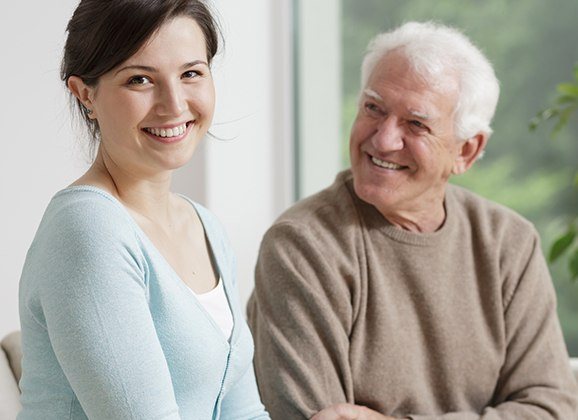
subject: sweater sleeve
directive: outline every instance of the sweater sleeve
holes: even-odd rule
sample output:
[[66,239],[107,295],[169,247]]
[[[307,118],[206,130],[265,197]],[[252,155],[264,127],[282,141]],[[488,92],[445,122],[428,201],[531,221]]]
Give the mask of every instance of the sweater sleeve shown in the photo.
[[353,401],[352,379],[349,363],[349,336],[351,329],[352,310],[350,293],[336,264],[326,257],[332,254],[330,247],[304,228],[283,222],[272,227],[265,236],[262,243],[255,274],[255,290],[248,304],[249,321],[255,340],[255,372],[263,401],[273,419],[296,419],[309,418],[318,411],[333,404]]
[[35,262],[38,292],[44,324],[57,360],[87,416],[92,419],[180,419],[168,367],[154,327],[148,304],[145,280],[146,263],[140,252],[134,233],[125,217],[110,209],[110,203],[90,203],[89,209],[80,205],[69,211],[65,209],[55,216],[44,236],[42,251]]
[[443,415],[419,415],[409,416],[414,420],[478,420],[533,419],[540,420],[549,419],[564,420],[577,418],[578,399],[578,390],[569,365],[567,352],[556,312],[556,296],[546,263],[540,249],[538,235],[534,232],[533,236],[520,243],[519,259],[503,263],[507,267],[504,271],[504,316],[507,345],[507,352],[496,389],[492,406],[485,408],[482,413],[470,413],[460,412]]

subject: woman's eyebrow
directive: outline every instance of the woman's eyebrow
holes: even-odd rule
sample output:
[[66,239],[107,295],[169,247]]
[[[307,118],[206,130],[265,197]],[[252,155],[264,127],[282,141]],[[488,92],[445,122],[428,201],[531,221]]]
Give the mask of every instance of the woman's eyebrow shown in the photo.
[[[128,65],[121,68],[115,72],[115,76],[116,75],[123,71],[128,70],[140,70],[152,73],[157,73],[158,69],[154,67],[143,65],[137,64],[132,65]],[[196,65],[201,64],[208,66],[208,62],[201,60],[193,60],[195,61],[188,62],[182,65],[180,69],[185,69]]]

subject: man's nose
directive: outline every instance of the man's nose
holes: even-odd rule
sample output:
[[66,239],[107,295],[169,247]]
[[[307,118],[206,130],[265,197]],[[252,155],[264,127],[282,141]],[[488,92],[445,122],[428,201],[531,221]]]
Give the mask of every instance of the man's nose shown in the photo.
[[404,145],[403,127],[400,127],[399,120],[391,116],[386,116],[380,123],[377,128],[377,129],[372,138],[373,145],[377,151],[389,152],[403,149]]

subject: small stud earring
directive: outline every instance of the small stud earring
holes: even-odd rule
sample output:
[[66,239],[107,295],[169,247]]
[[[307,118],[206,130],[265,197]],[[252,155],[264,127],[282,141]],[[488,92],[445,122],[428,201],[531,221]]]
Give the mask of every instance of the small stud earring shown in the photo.
[[84,108],[86,109],[86,113],[90,115],[91,114],[93,113],[93,110],[88,108]]

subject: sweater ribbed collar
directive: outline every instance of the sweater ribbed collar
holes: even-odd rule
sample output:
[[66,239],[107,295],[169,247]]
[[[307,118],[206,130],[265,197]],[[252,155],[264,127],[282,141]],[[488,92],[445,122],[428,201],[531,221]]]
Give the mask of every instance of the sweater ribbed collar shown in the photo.
[[446,217],[443,224],[437,231],[430,233],[420,233],[404,230],[393,225],[372,205],[359,198],[355,192],[353,185],[353,176],[350,169],[339,173],[336,180],[343,182],[352,198],[354,204],[362,223],[367,229],[379,231],[393,240],[402,243],[418,246],[432,247],[441,245],[449,239],[457,227],[457,209],[453,192],[454,187],[450,184],[447,185],[444,201],[444,206],[446,213]]

